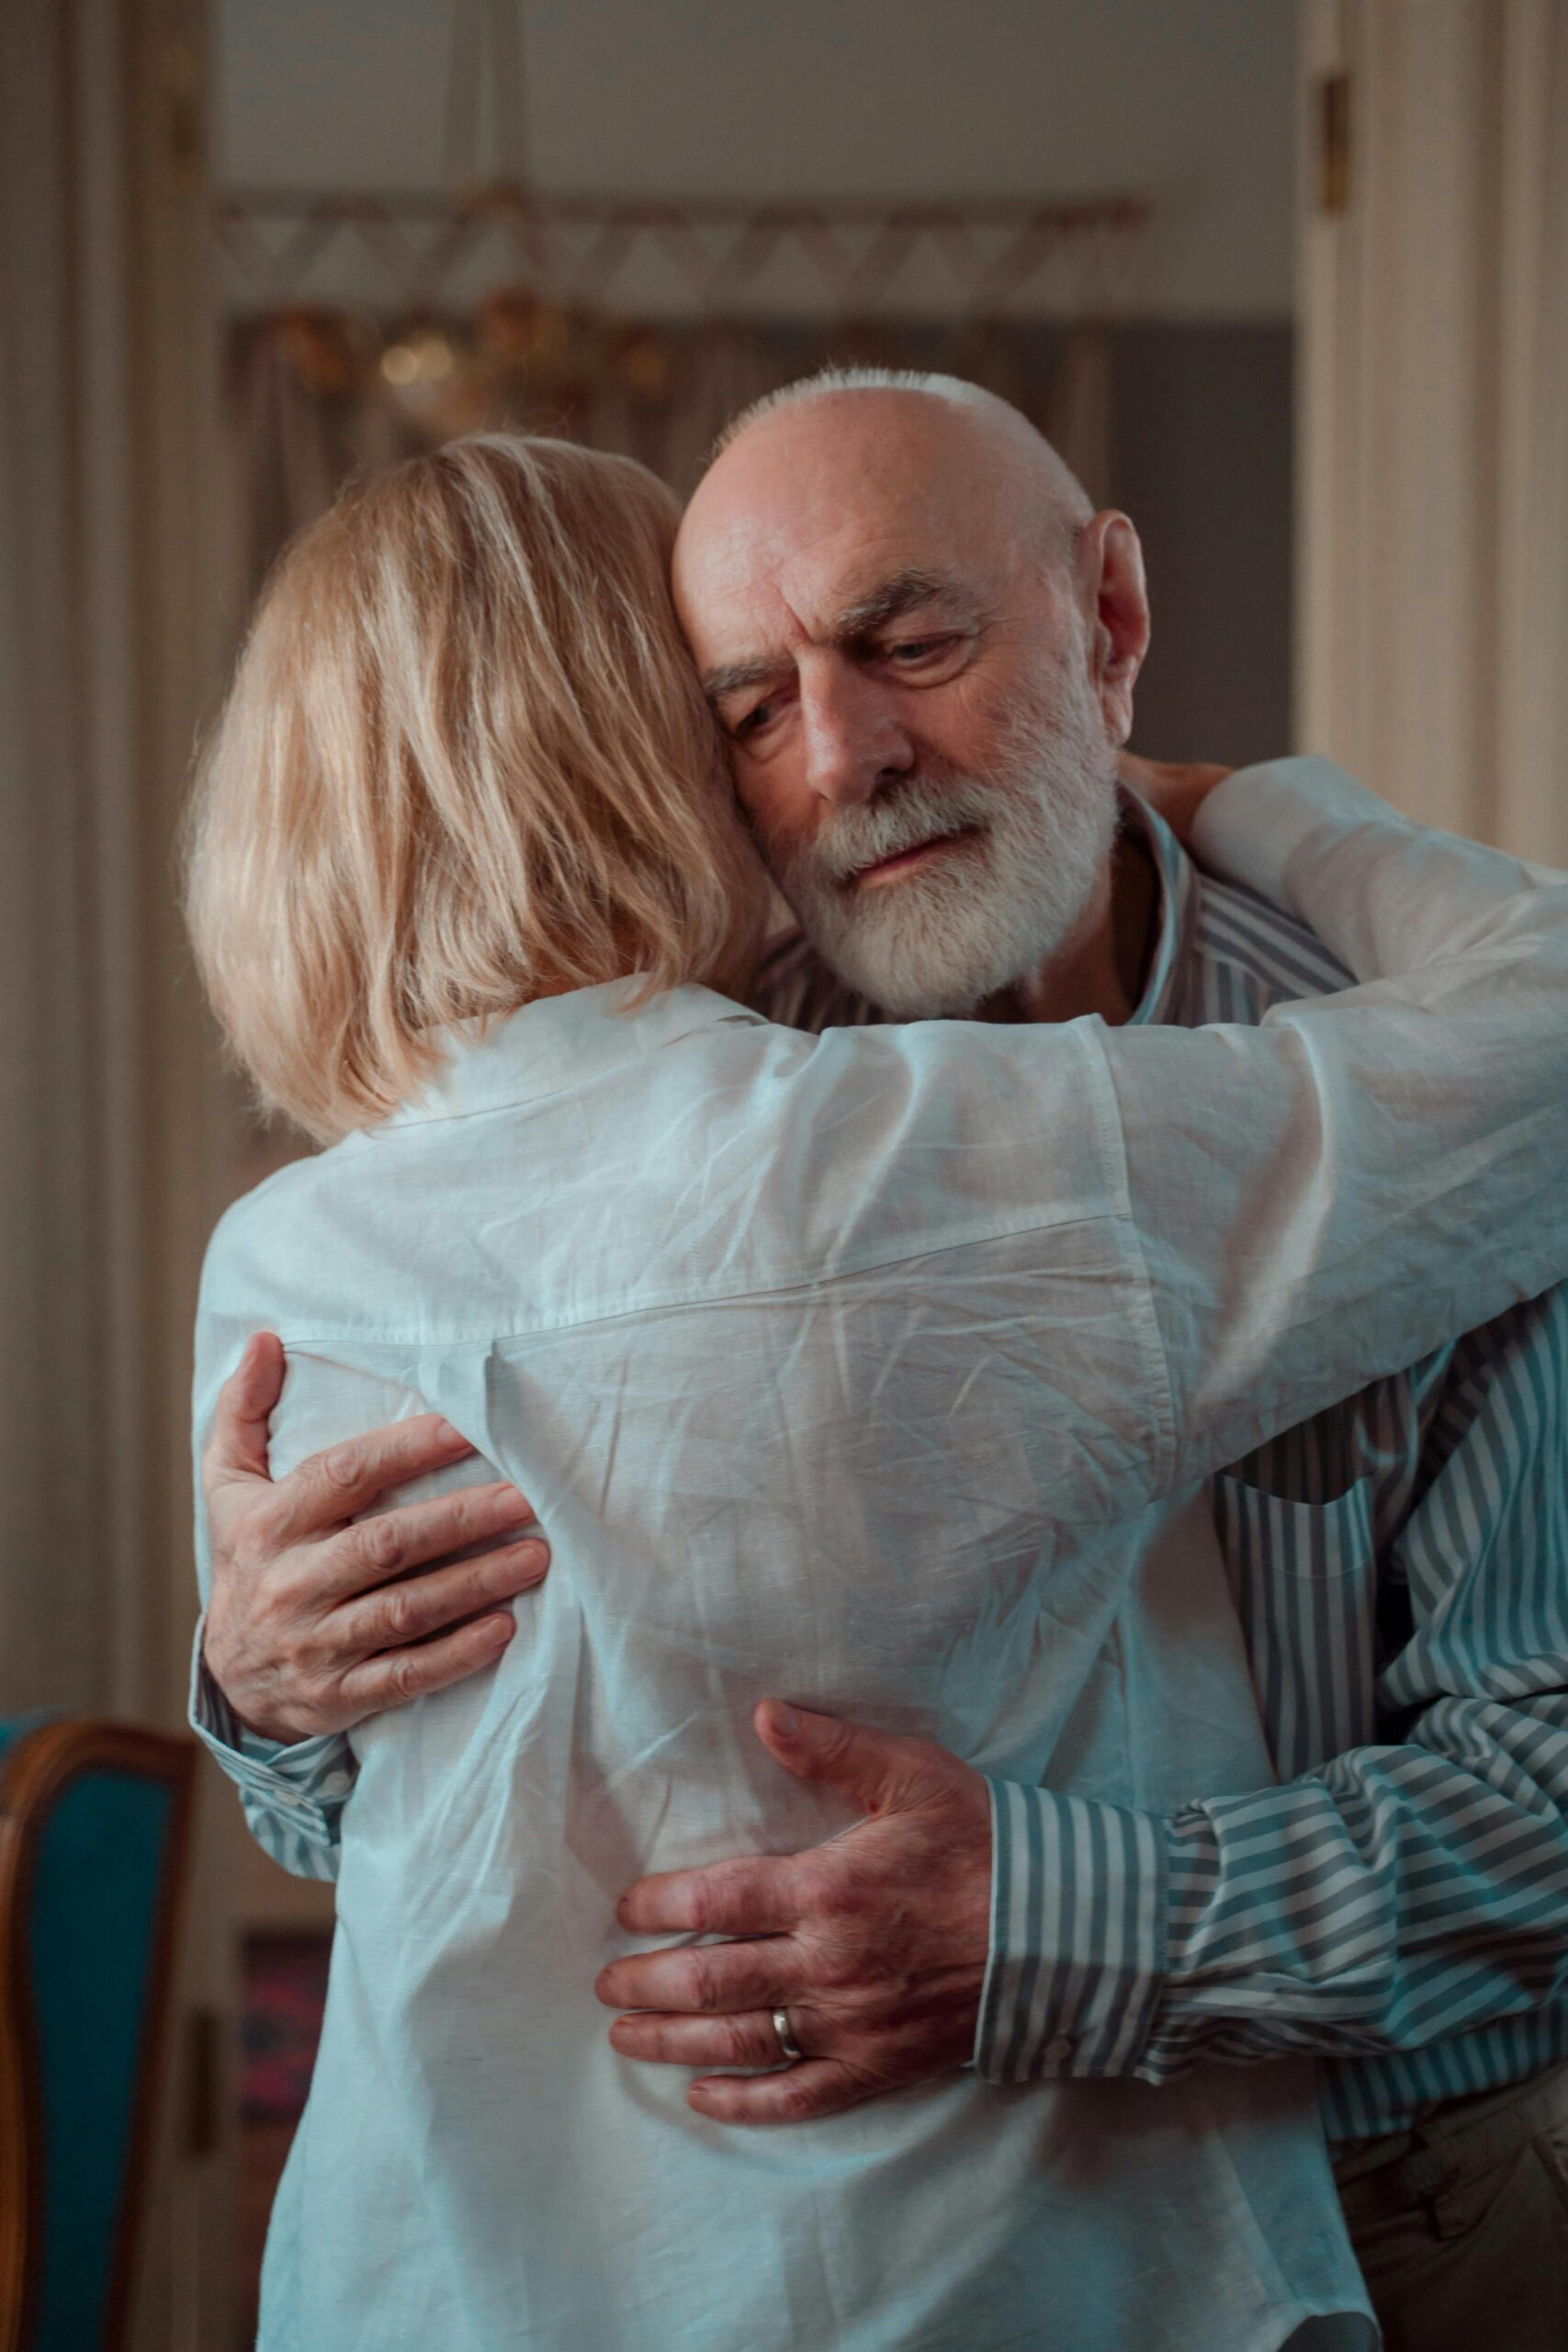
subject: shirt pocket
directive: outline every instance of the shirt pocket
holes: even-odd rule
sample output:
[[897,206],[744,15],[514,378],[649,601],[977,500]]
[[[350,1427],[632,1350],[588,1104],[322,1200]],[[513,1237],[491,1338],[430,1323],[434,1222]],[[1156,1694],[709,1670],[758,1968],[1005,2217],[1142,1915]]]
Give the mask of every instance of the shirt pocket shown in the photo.
[[1304,1502],[1269,1493],[1230,1474],[1212,1482],[1215,1525],[1235,1600],[1264,1730],[1280,1779],[1292,1780],[1348,1748],[1369,1744],[1377,1737],[1375,1703],[1377,1544],[1373,1507],[1375,1481],[1366,1476],[1326,1502]]

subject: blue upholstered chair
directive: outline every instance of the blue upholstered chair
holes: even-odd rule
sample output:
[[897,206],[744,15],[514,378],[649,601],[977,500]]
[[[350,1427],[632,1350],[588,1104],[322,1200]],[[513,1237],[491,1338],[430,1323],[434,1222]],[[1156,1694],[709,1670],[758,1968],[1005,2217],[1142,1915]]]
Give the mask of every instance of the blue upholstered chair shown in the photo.
[[0,1726],[0,2352],[112,2352],[124,2338],[161,2040],[166,2024],[195,1758],[194,1742],[107,1723],[36,1718]]

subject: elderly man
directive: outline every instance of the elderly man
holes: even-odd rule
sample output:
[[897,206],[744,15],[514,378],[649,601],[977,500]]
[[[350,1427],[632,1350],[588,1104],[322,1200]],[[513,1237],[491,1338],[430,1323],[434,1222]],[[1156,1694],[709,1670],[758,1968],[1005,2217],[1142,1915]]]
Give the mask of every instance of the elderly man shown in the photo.
[[[621,1905],[628,1928],[743,1938],[731,1955],[678,1948],[617,1962],[599,1984],[625,2054],[698,2069],[777,2067],[781,2041],[806,2059],[787,2073],[703,2074],[693,2103],[734,2124],[805,2112],[822,2114],[969,2061],[998,2084],[1122,2075],[1160,2084],[1204,2055],[1247,2065],[1316,2052],[1350,2229],[1392,2346],[1553,2343],[1568,2280],[1562,2218],[1568,2186],[1568,1301],[1552,1292],[1264,1446],[1215,1483],[1213,1504],[1279,1781],[1163,1815],[983,1780],[955,1758],[811,1714],[765,1710],[758,1729],[781,1765],[853,1798],[867,1818],[828,1848],[644,1881]],[[833,376],[790,388],[738,421],[689,508],[676,554],[676,597],[759,843],[808,939],[777,950],[758,981],[759,1006],[801,1027],[958,1015],[1012,1022],[1259,1022],[1276,1003],[1345,985],[1321,944],[1275,908],[1201,875],[1153,812],[1113,784],[1150,624],[1138,541],[1125,516],[1093,513],[1074,479],[1015,412],[951,380]],[[469,1669],[462,1628],[418,1651],[372,1657],[384,1618],[346,1641],[333,1531],[379,1490],[437,1460],[422,1430],[368,1440],[338,1492],[306,1476],[265,1488],[265,1423],[276,1363],[262,1351],[235,1395],[209,1465],[216,1536],[234,1561],[214,1595],[197,1714],[237,1777],[294,1823],[297,1866],[324,1871],[346,1781],[331,1742],[286,1743]],[[401,1592],[401,1631],[432,1632],[475,1604],[470,1571],[448,1566]],[[395,1555],[401,1566],[435,1557],[451,1528],[431,1506]],[[755,2005],[760,1950],[779,2015]]]

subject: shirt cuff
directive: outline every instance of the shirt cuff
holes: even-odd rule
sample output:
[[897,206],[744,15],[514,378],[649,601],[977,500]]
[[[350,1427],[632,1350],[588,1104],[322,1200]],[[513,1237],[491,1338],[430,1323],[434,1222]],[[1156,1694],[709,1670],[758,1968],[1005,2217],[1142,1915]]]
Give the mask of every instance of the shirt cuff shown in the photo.
[[992,1781],[993,1869],[991,1947],[977,2029],[975,2066],[994,2083],[1130,2075],[1156,2080],[1158,2070],[1143,2063],[1162,1988],[1166,1863],[1162,1825],[1152,1815],[1005,1781]]
[[245,1795],[288,1815],[306,1837],[321,1843],[335,1842],[342,1808],[352,1790],[355,1767],[341,1733],[325,1733],[290,1744],[275,1743],[242,1724],[204,1663],[205,1613],[197,1623],[193,1647],[188,1720],[191,1727],[222,1770]]

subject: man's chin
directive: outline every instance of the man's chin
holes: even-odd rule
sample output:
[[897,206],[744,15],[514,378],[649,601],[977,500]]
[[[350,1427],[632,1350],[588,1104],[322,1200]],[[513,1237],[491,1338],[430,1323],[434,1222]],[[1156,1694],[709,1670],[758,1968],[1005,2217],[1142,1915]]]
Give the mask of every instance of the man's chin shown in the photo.
[[985,1002],[1007,988],[1010,980],[992,972],[903,970],[896,964],[886,967],[853,956],[836,957],[829,953],[826,957],[845,985],[874,1005],[890,1020],[899,1022],[973,1018]]
[[825,903],[808,888],[789,893],[807,938],[841,983],[896,1022],[972,1018],[990,1001],[1030,979],[1062,943],[1064,909],[1042,910],[1043,884],[1037,879],[999,889],[993,873],[975,861],[976,870],[910,876],[852,913],[841,902]]

